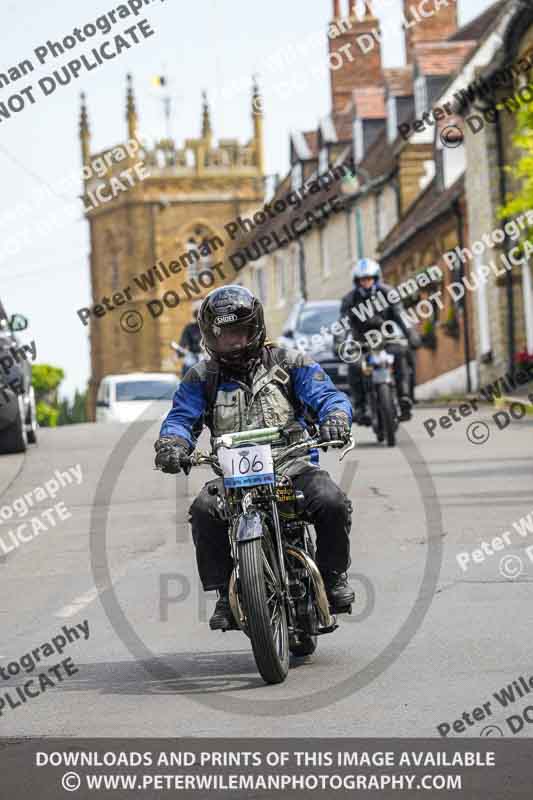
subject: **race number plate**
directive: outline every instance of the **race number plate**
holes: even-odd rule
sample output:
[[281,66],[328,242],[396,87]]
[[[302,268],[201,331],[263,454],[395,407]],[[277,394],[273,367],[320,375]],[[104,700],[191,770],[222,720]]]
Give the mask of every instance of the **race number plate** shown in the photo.
[[219,454],[219,462],[223,470],[225,486],[229,488],[246,487],[274,483],[274,472],[271,445],[255,445],[229,449],[220,447]]

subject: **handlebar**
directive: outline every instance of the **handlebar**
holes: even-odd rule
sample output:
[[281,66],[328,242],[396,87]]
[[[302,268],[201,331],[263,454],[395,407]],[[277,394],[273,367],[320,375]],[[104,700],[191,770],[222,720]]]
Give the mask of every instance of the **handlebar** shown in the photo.
[[[207,464],[211,466],[217,474],[222,475],[216,452],[221,446],[230,449],[246,445],[275,443],[281,441],[284,437],[283,428],[264,428],[223,435],[214,439],[213,444],[214,453],[209,453],[199,450],[194,451],[191,455],[182,458],[182,464],[193,467]],[[316,438],[306,439],[288,446],[274,460],[274,464],[277,469],[298,451],[302,451],[302,455],[313,449],[320,449],[330,447],[343,447],[347,444],[340,457],[341,462],[349,452],[355,448],[355,440],[351,435],[348,443],[342,440],[322,441]]]

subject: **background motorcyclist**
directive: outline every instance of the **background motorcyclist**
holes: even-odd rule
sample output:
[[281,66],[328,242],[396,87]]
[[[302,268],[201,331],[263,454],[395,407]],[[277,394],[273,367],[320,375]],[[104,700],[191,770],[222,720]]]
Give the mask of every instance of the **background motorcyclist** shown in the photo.
[[[404,307],[401,302],[382,304],[377,297],[379,291],[386,298],[392,287],[381,282],[381,269],[379,263],[370,259],[360,259],[353,269],[352,276],[354,287],[342,300],[341,317],[347,316],[355,341],[364,342],[364,335],[370,331],[380,329],[386,321],[394,321],[399,329],[399,335],[405,335],[411,348],[418,346],[418,333],[413,329],[407,327],[401,316]],[[410,419],[412,406],[407,355],[405,349],[395,347],[394,373],[401,413],[400,420],[405,421]],[[368,413],[360,361],[349,364],[349,377],[355,410],[354,421],[358,424],[370,424]],[[354,309],[360,310],[358,315]]]
[[[180,347],[188,351],[191,355],[197,357],[193,360],[198,362],[201,352],[201,342],[202,336],[198,322],[199,309],[201,304],[196,304],[193,308],[193,319],[185,325],[179,343]],[[191,365],[186,357],[182,370],[183,377]]]
[[[322,439],[348,441],[351,429],[351,406],[347,396],[338,391],[321,367],[299,351],[282,349],[267,342],[262,304],[247,288],[230,285],[212,291],[203,301],[198,317],[204,345],[211,359],[200,362],[188,371],[174,396],[172,408],[162,426],[156,448],[156,466],[174,474],[180,470],[182,458],[193,450],[204,422],[213,435],[280,425],[290,432],[290,444],[309,437],[303,415],[307,411],[316,415]],[[351,503],[325,470],[320,469],[316,450],[307,456],[295,458],[282,468],[281,473],[292,478],[295,489],[304,493],[304,514],[315,526],[317,537],[317,563],[321,571],[332,607],[338,609],[349,606],[354,601],[354,594],[347,581],[346,571],[350,563]],[[200,577],[205,591],[218,590],[219,596],[210,624],[211,628],[226,630],[234,626],[228,598],[228,586],[232,565],[226,521],[220,517],[217,495],[208,491],[216,481],[211,481],[205,486],[190,508],[190,519]]]

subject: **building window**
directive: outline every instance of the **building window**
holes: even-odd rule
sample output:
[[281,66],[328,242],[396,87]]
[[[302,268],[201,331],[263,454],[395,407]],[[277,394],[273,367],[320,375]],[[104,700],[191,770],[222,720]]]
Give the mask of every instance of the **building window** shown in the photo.
[[327,146],[325,146],[320,149],[319,158],[319,174],[325,174],[329,169],[329,150]]
[[363,121],[359,118],[358,118],[354,120],[353,127],[354,156],[355,162],[358,163],[363,159],[364,155]]
[[278,298],[278,306],[283,306],[286,304],[287,296],[287,287],[285,263],[284,255],[275,255],[275,265],[276,283]]
[[398,134],[397,107],[397,102],[395,96],[390,96],[387,101],[387,122],[388,140],[391,144],[395,140]]
[[415,113],[417,117],[421,117],[423,113],[427,111],[428,100],[427,93],[427,82],[425,76],[420,76],[414,81],[415,95]]
[[319,228],[319,238],[320,248],[321,266],[322,276],[325,278],[331,275],[328,246],[327,237],[327,228]]
[[303,177],[303,173],[302,166],[301,162],[297,162],[292,169],[292,190],[295,191],[300,189],[302,185]]

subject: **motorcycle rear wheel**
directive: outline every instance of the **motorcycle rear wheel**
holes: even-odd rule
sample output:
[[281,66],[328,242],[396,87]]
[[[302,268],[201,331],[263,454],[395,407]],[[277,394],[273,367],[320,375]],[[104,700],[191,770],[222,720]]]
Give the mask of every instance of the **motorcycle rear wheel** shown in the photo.
[[242,542],[239,546],[239,574],[247,632],[250,638],[257,667],[263,679],[269,684],[283,683],[288,673],[289,665],[289,642],[287,616],[278,570],[268,557],[263,538]]

